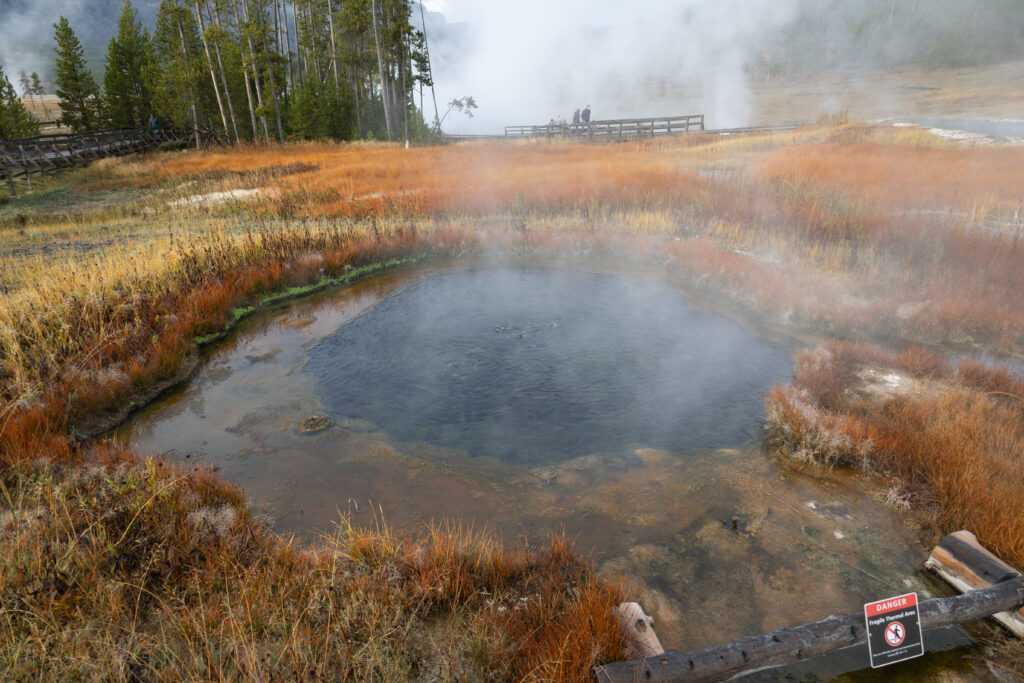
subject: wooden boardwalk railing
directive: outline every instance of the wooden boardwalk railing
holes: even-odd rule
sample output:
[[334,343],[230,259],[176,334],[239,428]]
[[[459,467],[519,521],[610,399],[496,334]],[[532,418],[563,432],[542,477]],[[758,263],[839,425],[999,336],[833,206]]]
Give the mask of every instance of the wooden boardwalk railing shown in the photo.
[[668,117],[604,120],[593,121],[578,124],[566,123],[556,123],[544,125],[505,126],[505,137],[555,137],[578,138],[586,140],[612,141],[636,138],[648,138],[679,135],[704,131],[704,114]]
[[[751,636],[728,644],[688,653],[670,651],[633,660],[599,666],[592,672],[598,683],[633,683],[638,681],[679,682],[703,682],[724,680],[743,672],[801,661],[838,649],[866,643],[865,617],[862,612],[846,616],[832,616],[822,621],[758,636]],[[919,603],[920,627],[926,630],[977,620],[997,613],[1020,608],[1024,601],[1024,576],[1017,575],[987,588],[952,597],[932,599]]]
[[45,136],[14,140],[0,140],[0,187],[4,187],[17,196],[19,183],[31,191],[33,187],[33,174],[40,181],[65,169],[86,164],[103,157],[126,154],[151,149],[166,141],[178,139],[178,135],[171,130],[163,129],[157,131],[147,128],[134,129],[109,129],[82,133]]

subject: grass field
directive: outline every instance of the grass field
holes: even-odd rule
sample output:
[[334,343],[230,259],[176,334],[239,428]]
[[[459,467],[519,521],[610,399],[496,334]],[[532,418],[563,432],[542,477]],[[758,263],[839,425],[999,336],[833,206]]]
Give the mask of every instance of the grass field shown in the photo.
[[[12,676],[190,677],[583,678],[591,665],[626,655],[609,610],[623,596],[557,537],[537,548],[506,549],[488,536],[446,526],[423,538],[399,539],[385,529],[346,529],[310,548],[274,536],[257,522],[238,491],[206,471],[179,470],[113,446],[80,440],[189,368],[197,340],[211,339],[243,315],[278,296],[336,283],[391,261],[488,253],[615,265],[659,275],[707,302],[826,345],[800,356],[795,382],[769,396],[768,421],[779,452],[832,466],[856,466],[891,478],[893,506],[917,510],[933,536],[966,526],[1013,564],[1024,564],[1023,521],[1004,510],[1024,493],[1021,379],[978,363],[956,363],[951,354],[981,351],[1020,359],[1024,350],[1024,245],[1024,147],[957,147],[920,131],[840,123],[752,137],[703,137],[602,146],[485,143],[409,149],[383,145],[304,144],[160,154],[101,161],[33,195],[0,206],[0,477],[5,501],[2,520],[3,665]],[[871,373],[898,374],[900,391],[879,391]]]

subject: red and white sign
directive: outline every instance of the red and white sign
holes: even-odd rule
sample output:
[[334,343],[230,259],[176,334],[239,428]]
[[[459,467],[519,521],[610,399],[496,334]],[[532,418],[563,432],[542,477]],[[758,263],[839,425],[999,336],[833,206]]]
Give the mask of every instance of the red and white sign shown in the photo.
[[901,610],[917,606],[917,593],[910,593],[908,594],[874,602],[865,605],[865,613],[868,618],[876,617],[897,610]]

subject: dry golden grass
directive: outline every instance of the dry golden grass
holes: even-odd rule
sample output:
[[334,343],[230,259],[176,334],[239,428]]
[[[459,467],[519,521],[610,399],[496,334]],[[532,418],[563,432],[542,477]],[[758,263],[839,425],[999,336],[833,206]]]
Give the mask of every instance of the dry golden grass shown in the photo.
[[906,498],[931,516],[942,534],[965,528],[974,532],[982,543],[1015,566],[1024,565],[1024,508],[1016,504],[1024,490],[1024,380],[972,361],[950,366],[937,355],[914,347],[895,355],[874,346],[833,342],[798,355],[793,385],[775,388],[768,398],[768,420],[775,448],[799,459],[856,467],[885,474],[897,482]]
[[0,492],[5,500],[0,526],[5,552],[0,563],[0,584],[4,597],[0,612],[0,668],[8,679],[67,680],[77,678],[182,680],[243,679],[394,680],[427,679],[585,680],[594,661],[621,658],[626,652],[610,607],[622,598],[617,589],[595,579],[590,568],[558,537],[543,547],[506,550],[493,536],[452,526],[436,526],[415,542],[397,538],[381,523],[377,529],[358,529],[344,523],[312,548],[267,533],[242,504],[241,494],[206,471],[183,471],[151,459],[139,464],[117,447],[94,448],[88,465],[66,466],[39,462],[5,474]]
[[265,296],[358,274],[359,270],[402,257],[464,250],[474,236],[437,231],[427,242],[408,230],[366,235],[334,228],[208,234],[203,242],[175,244],[172,260],[133,271],[111,285],[70,272],[43,291],[23,286],[9,301],[42,296],[15,309],[26,317],[4,320],[23,334],[8,338],[5,350],[18,352],[16,372],[5,377],[5,405],[0,418],[0,483],[6,500],[1,524],[9,563],[0,566],[0,588],[6,597],[0,611],[7,630],[0,661],[10,677],[150,677],[170,680],[224,678],[411,678],[415,677],[584,680],[593,664],[626,655],[611,609],[622,597],[617,588],[593,576],[592,569],[559,538],[542,548],[507,551],[487,535],[451,527],[435,529],[424,539],[403,542],[386,531],[347,528],[311,549],[282,540],[257,525],[238,492],[207,471],[178,469],[152,459],[141,464],[119,446],[76,445],[74,431],[177,371],[199,335],[215,333]]
[[[647,270],[782,325],[845,337],[915,341],[944,349],[968,343],[1020,355],[1024,329],[1019,303],[1024,284],[1021,229],[1009,212],[1024,199],[1024,149],[979,150],[932,142],[920,134],[842,124],[775,135],[589,146],[558,144],[479,144],[405,150],[394,146],[309,144],[165,154],[101,162],[66,179],[66,186],[0,208],[0,478],[6,493],[2,534],[12,551],[3,565],[5,647],[0,654],[10,676],[297,677],[409,677],[581,679],[595,661],[622,656],[608,608],[621,597],[557,540],[544,551],[502,551],[494,541],[451,528],[414,541],[348,528],[316,550],[285,542],[255,526],[237,493],[208,473],[140,463],[119,448],[78,446],[73,435],[179,371],[197,343],[271,297],[338,281],[365,267],[400,259],[504,251]],[[890,362],[953,388],[938,394],[844,403],[845,376],[826,363],[797,379],[807,384],[773,394],[778,427],[790,426],[790,446],[833,462],[866,462],[903,480],[910,491],[933,507],[942,528],[965,525],[1009,558],[1021,558],[1020,519],[1000,516],[997,498],[1019,499],[1024,487],[1011,454],[1020,454],[1019,405],[993,392],[1022,393],[984,368],[949,370],[920,353]],[[209,194],[254,189],[263,193],[214,203]],[[82,210],[74,202],[106,193],[111,199]],[[499,611],[506,597],[533,607]],[[888,355],[872,351],[864,357],[889,364]]]

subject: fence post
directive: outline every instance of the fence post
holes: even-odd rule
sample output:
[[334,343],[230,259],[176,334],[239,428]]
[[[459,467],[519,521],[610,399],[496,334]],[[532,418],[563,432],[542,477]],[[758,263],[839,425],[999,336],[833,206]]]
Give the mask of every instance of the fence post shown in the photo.
[[2,167],[6,169],[8,182],[10,187],[10,191],[13,197],[18,197],[16,186],[14,179],[14,173],[13,160],[6,151],[6,147],[1,140],[0,143],[0,151]]
[[33,192],[33,187],[31,177],[31,171],[28,165],[27,157],[23,146],[19,144],[19,149],[21,152],[22,162],[27,183],[29,192]]

